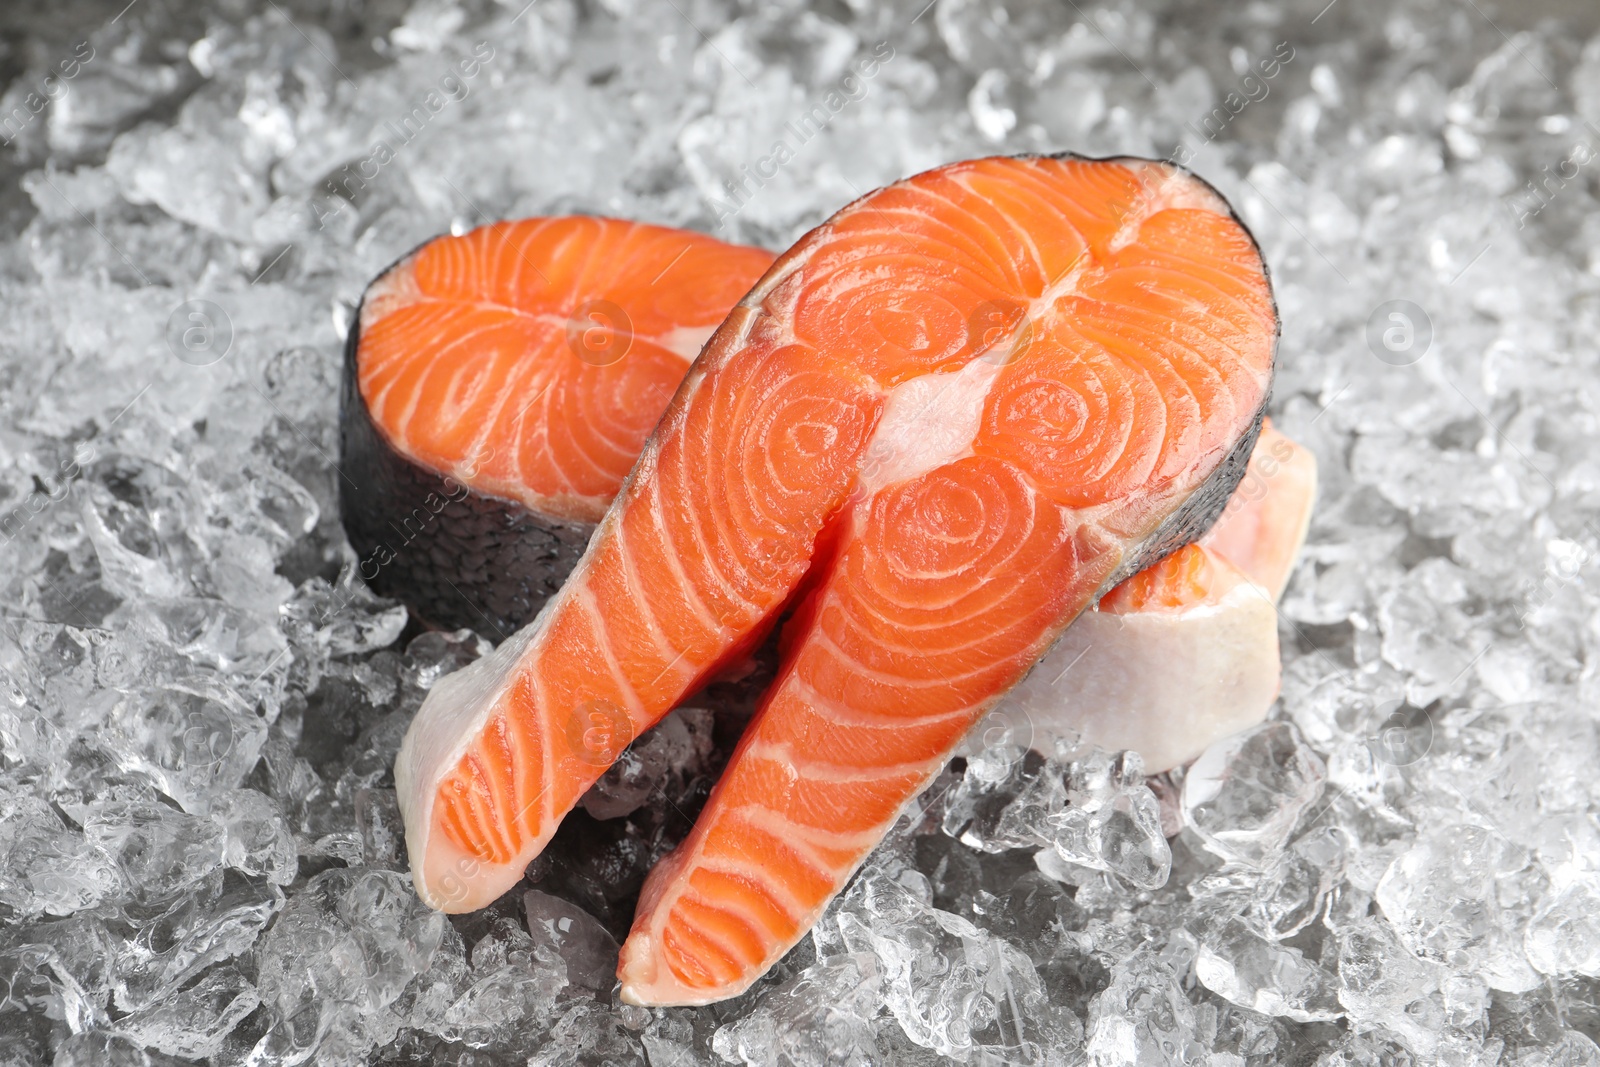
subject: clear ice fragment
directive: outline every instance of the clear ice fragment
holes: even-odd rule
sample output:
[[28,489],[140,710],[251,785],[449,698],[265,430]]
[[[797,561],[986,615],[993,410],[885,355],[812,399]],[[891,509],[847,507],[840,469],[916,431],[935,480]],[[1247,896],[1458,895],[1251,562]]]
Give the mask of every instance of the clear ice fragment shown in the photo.
[[1326,1022],[1343,1014],[1336,996],[1335,979],[1297,949],[1261,938],[1241,922],[1226,923],[1202,936],[1194,970],[1200,982],[1223,998],[1263,1014],[1283,1017],[1298,1022]]
[[1217,742],[1187,769],[1182,795],[1185,820],[1210,850],[1223,858],[1259,867],[1271,860],[1284,845],[1304,811],[1320,797],[1326,770],[1322,759],[1302,742],[1294,726],[1280,721],[1272,721],[1239,735]]

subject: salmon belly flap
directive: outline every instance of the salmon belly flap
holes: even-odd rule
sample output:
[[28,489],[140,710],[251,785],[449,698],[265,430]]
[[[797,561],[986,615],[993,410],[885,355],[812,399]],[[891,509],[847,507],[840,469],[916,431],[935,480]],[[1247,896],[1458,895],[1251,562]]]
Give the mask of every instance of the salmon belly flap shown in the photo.
[[1037,158],[994,158],[944,166],[879,190],[847,207],[784,253],[721,326],[683,383],[570,579],[534,623],[480,662],[438,682],[409,732],[395,768],[416,886],[427,902],[454,912],[483,906],[515,884],[566,812],[627,744],[789,608],[779,672],[688,839],[649,876],[618,970],[624,999],[650,1005],[706,1003],[739,994],[794,944],[974,725],[1092,603],[1118,582],[1200,534],[1220,510],[1247,460],[1270,384],[1277,325],[1268,282],[1255,244],[1208,185],[1164,163]]

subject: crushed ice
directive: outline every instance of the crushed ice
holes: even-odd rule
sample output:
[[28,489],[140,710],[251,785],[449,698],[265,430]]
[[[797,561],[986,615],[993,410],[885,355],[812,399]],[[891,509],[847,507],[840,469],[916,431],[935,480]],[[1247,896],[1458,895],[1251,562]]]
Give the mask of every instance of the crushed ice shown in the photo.
[[[1600,1063],[1600,801],[1595,553],[1600,544],[1600,210],[1600,42],[1551,22],[1528,30],[1480,4],[1311,0],[1283,5],[867,0],[825,5],[634,1],[285,3],[104,6],[76,27],[39,15],[6,41],[9,84],[0,100],[0,286],[8,316],[0,364],[0,1062],[24,1064],[932,1064],[1259,1065]],[[1227,194],[1264,245],[1285,323],[1273,418],[1319,456],[1324,484],[1305,559],[1283,600],[1284,687],[1270,723],[1151,780],[1130,755],[999,743],[949,770],[797,950],[746,996],[713,1008],[653,1012],[617,1004],[610,974],[643,872],[684,833],[739,723],[739,699],[713,694],[640,742],[585,802],[521,891],[479,915],[447,919],[420,907],[409,889],[390,765],[404,726],[433,681],[486,651],[476,635],[413,634],[403,609],[367,594],[337,525],[336,406],[340,338],[364,281],[425,237],[503,216],[588,210],[687,226],[776,248],[867,189],[937,162],[992,152],[1065,149],[1186,159]]]

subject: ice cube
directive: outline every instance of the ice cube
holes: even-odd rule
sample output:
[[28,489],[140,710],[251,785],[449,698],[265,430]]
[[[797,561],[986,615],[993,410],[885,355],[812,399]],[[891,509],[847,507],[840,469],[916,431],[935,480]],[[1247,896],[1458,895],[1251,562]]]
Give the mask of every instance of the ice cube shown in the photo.
[[424,973],[443,936],[445,917],[421,905],[404,876],[386,871],[360,871],[335,868],[315,876],[292,900],[255,949],[261,999],[268,1014],[265,1031],[251,1055],[265,1062],[303,1062],[326,1045],[331,1060],[345,1050],[354,1052],[391,1039],[400,1022],[388,1009],[417,976]]
[[436,1030],[442,1036],[477,1049],[501,1044],[523,1048],[535,1042],[549,1028],[559,995],[567,986],[567,970],[560,953],[543,930],[537,942],[520,926],[501,916],[491,917],[489,933],[473,946],[465,990],[445,1011]]
[[879,1010],[883,994],[876,955],[859,952],[819,961],[765,994],[752,1012],[716,1030],[711,1048],[723,1061],[755,1067],[867,1067],[882,1061],[872,1020]]
[[1442,827],[1395,859],[1376,888],[1375,899],[1399,938],[1415,955],[1485,976],[1492,988],[1523,993],[1539,982],[1523,953],[1521,932],[1513,917],[1503,916],[1499,901],[1504,881],[1527,867],[1528,852],[1494,832],[1472,825]]
[[1296,949],[1261,938],[1239,921],[1224,923],[1203,935],[1194,970],[1201,984],[1233,1003],[1269,1015],[1285,1017],[1298,1022],[1330,1021],[1341,1016],[1334,978]]
[[1148,949],[1141,949],[1113,966],[1111,983],[1091,1002],[1087,1030],[1086,1056],[1091,1067],[1183,1067],[1201,1054],[1196,1035],[1196,1013],[1169,965]]
[[224,857],[226,835],[223,827],[209,818],[188,814],[155,800],[115,801],[96,808],[84,821],[84,838],[103,854],[112,858],[139,899],[150,902],[170,898],[220,867]]
[[1428,1055],[1437,1047],[1447,1021],[1440,986],[1447,972],[1442,966],[1418,959],[1407,950],[1386,922],[1371,918],[1340,933],[1338,944],[1339,1000],[1356,1028],[1382,1026],[1394,1032],[1415,1054]]
[[292,883],[298,872],[298,860],[294,839],[277,806],[271,799],[254,790],[244,789],[220,797],[211,809],[211,817],[222,824],[225,832],[224,859],[227,865],[250,875],[260,876],[279,885]]
[[1162,827],[1159,801],[1144,783],[1139,755],[1131,751],[1115,756],[1095,750],[1069,764],[1066,770],[1066,806],[1048,814],[1040,830],[1059,860],[1074,867],[1113,873],[1138,888],[1153,889],[1166,884],[1172,857]]
[[1525,938],[1526,959],[1541,973],[1553,975],[1579,974],[1600,978],[1600,879],[1591,875],[1576,879],[1558,889],[1554,889],[1541,901],[1538,909],[1528,922]]
[[883,874],[869,869],[835,911],[835,920],[848,950],[876,957],[887,1007],[913,1043],[951,1057],[997,1057],[1013,1064],[1064,1064],[1081,1042],[1080,1026],[1073,1016],[1051,1005],[1032,962],[1016,947],[983,931],[961,917],[934,908],[917,892]]
[[223,965],[208,972],[198,981],[157,1004],[119,1019],[114,1029],[138,1045],[178,1057],[201,1059],[218,1055],[228,1034],[258,1006],[260,999],[253,985],[232,965]]
[[69,915],[123,892],[124,880],[116,861],[81,835],[68,829],[58,814],[42,800],[27,793],[0,789],[0,822],[7,826],[6,844],[0,859],[0,901],[24,915]]
[[1182,793],[1185,820],[1201,838],[1207,849],[1226,859],[1261,867],[1276,856],[1306,809],[1320,797],[1326,772],[1322,759],[1302,742],[1296,729],[1288,723],[1274,721],[1214,744],[1187,770]]
[[594,917],[572,904],[538,890],[531,890],[523,895],[523,907],[530,936],[537,954],[539,946],[547,946],[560,956],[565,966],[568,984],[598,992],[608,992],[614,986],[619,945]]
[[677,708],[633,743],[584,796],[581,802],[585,810],[598,819],[616,818],[634,812],[651,796],[668,785],[669,779],[681,784],[701,769],[712,748],[713,715],[706,708]]

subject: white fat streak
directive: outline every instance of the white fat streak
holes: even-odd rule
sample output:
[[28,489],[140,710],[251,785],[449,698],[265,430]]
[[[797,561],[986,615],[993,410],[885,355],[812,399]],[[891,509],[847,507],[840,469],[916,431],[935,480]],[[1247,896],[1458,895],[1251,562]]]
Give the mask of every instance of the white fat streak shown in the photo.
[[701,326],[681,326],[662,334],[655,342],[687,361],[691,361],[695,359],[720,325],[719,322]]
[[[371,282],[364,293],[359,324],[362,331],[370,329],[376,322],[406,307],[432,299],[422,292],[416,281],[414,266],[416,256],[412,254]],[[697,326],[678,326],[657,336],[639,335],[645,340],[668,350],[689,362],[694,360],[721,323],[716,322]],[[542,321],[559,329],[566,329],[571,316],[531,313],[511,305],[484,304]]]
[[1027,306],[1026,314],[1007,336],[956,372],[932,372],[902,382],[888,391],[884,411],[867,448],[860,481],[866,491],[913,479],[971,454],[986,400],[1005,364],[1025,350],[1029,337],[1059,299],[1076,292],[1084,267],[1078,263]]
[[1229,208],[1208,186],[1184,172],[1159,163],[1129,160],[1124,163],[1138,178],[1142,187],[1140,195],[1109,244],[1110,251],[1116,252],[1137,240],[1143,223],[1160,212],[1171,209],[1208,211],[1218,214],[1229,214]]
[[883,413],[867,449],[860,483],[866,491],[915,478],[970,453],[986,398],[1002,366],[980,357],[954,373],[932,373],[904,381],[889,391]]

